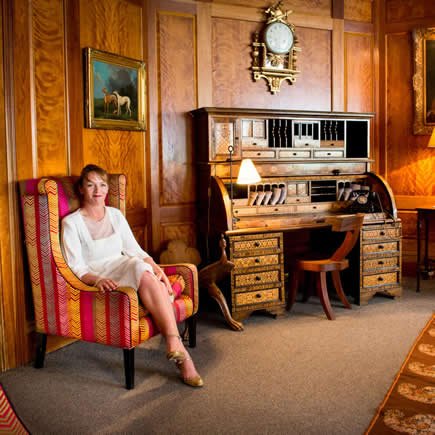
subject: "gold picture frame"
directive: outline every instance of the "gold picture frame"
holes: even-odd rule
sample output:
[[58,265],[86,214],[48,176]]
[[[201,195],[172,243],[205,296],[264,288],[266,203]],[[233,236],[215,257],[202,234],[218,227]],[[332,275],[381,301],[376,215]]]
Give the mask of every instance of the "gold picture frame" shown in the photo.
[[146,130],[146,104],[145,73],[145,63],[140,60],[136,60],[88,47],[84,49],[86,70],[85,85],[85,115],[87,128],[126,130]]
[[430,135],[435,127],[435,28],[422,28],[413,30],[414,58],[414,70],[413,83],[415,108],[413,129],[415,135]]

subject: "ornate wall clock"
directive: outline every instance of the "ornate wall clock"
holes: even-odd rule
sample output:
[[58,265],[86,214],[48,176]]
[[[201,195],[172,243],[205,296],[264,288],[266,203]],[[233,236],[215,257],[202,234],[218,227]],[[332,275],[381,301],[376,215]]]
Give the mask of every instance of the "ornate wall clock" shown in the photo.
[[283,12],[281,8],[282,0],[265,10],[267,18],[261,33],[256,31],[252,45],[253,53],[253,60],[251,69],[253,73],[253,77],[255,81],[265,78],[269,84],[270,90],[274,95],[280,91],[281,84],[285,79],[292,85],[296,80],[296,76],[299,72],[296,67],[297,52],[301,51],[297,44],[298,43],[294,26],[287,21],[287,17],[292,11]]

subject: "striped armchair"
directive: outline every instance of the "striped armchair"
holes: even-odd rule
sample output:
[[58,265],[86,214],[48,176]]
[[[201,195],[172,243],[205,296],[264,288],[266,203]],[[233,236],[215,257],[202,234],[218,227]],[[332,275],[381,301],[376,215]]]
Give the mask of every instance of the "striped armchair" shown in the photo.
[[[79,207],[79,200],[73,187],[78,178],[74,176],[32,179],[20,182],[20,189],[26,245],[32,288],[36,328],[39,338],[34,367],[43,368],[46,347],[47,335],[54,335],[103,344],[122,348],[124,353],[126,389],[134,389],[134,348],[160,332],[149,314],[140,303],[136,291],[129,287],[121,287],[115,291],[102,294],[96,288],[85,284],[70,270],[62,254],[60,242],[60,223],[62,218]],[[187,329],[190,347],[196,346],[196,331],[195,314],[198,308],[198,282],[196,266],[189,264],[161,265],[170,279],[175,296],[173,304],[177,322],[187,321]],[[125,214],[125,201],[126,179],[123,174],[109,174],[109,192],[106,205],[117,207]]]

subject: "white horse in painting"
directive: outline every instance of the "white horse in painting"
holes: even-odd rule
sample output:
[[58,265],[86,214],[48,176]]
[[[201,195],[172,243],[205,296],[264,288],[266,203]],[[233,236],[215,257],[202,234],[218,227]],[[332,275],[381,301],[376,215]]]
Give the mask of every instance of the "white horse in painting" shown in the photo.
[[113,94],[116,96],[117,100],[117,115],[121,115],[121,107],[125,105],[126,107],[126,113],[128,113],[130,117],[132,113],[131,110],[131,101],[129,97],[127,96],[121,96],[117,91],[113,91]]

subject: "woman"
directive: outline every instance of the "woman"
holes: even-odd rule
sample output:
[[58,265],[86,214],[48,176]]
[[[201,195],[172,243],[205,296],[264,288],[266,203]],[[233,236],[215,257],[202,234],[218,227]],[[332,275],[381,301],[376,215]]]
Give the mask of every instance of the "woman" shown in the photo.
[[167,358],[175,362],[180,370],[184,383],[194,387],[201,387],[203,383],[180,337],[172,305],[173,297],[170,283],[164,272],[138,244],[125,218],[118,209],[105,206],[105,199],[108,193],[108,181],[107,172],[98,166],[90,164],[83,168],[78,184],[81,201],[81,208],[65,217],[62,222],[62,246],[67,263],[75,274],[86,284],[97,287],[100,292],[112,291],[121,286],[128,286],[137,289],[140,300],[149,311],[166,341]]

